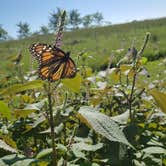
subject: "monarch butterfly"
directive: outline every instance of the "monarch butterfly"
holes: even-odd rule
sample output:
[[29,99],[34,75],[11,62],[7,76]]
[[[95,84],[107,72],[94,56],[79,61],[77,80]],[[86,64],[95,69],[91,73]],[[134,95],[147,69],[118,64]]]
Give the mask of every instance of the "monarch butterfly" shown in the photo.
[[32,55],[33,56],[37,59],[39,63],[39,67],[38,72],[40,78],[44,80],[46,79],[51,82],[54,81],[65,78],[73,78],[76,74],[76,66],[74,62],[70,57],[70,52],[66,52],[66,53],[60,49],[54,46],[49,45],[42,43],[35,43],[29,48]]

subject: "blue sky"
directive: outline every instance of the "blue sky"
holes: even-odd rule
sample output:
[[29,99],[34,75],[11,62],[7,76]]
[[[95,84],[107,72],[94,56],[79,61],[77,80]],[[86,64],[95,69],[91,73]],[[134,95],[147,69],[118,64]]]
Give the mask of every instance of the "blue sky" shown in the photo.
[[17,28],[16,24],[20,21],[29,23],[32,31],[38,30],[41,25],[48,25],[49,16],[52,11],[56,10],[56,7],[59,7],[68,11],[72,9],[78,9],[82,16],[88,14],[94,13],[97,11],[102,13],[106,21],[112,22],[112,24],[119,23],[128,22],[134,20],[139,20],[151,18],[155,18],[162,17],[166,16],[166,0],[0,0],[0,23],[4,29],[6,29],[11,36],[16,37],[17,35]]

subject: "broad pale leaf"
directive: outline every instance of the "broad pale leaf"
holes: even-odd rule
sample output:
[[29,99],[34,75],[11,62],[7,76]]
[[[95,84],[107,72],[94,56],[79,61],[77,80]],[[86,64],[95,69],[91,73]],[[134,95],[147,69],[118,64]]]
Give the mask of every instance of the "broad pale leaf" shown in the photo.
[[63,85],[69,89],[70,90],[76,93],[79,93],[81,86],[82,79],[80,74],[78,72],[76,76],[77,77],[75,77],[72,79],[66,79],[62,80]]
[[13,166],[13,164],[17,161],[24,159],[25,159],[25,156],[24,155],[16,154],[12,154],[8,155],[3,156],[5,157],[0,158],[0,166],[10,166],[8,165]]
[[97,145],[92,145],[82,142],[78,143],[72,144],[72,148],[78,149],[82,151],[82,150],[87,151],[95,151],[102,148],[103,146],[103,144],[101,143],[95,144]]
[[77,114],[79,119],[84,123],[95,130],[98,133],[102,135],[111,141],[117,141],[130,146],[131,147],[133,146],[129,143],[124,134],[115,121],[114,121],[109,117],[104,114],[101,113],[97,111],[92,107],[88,106],[84,106],[82,107],[81,107]]
[[56,149],[62,153],[60,154],[64,154],[65,156],[65,154],[68,150],[66,146],[62,144],[56,144]]
[[18,110],[14,110],[14,116],[17,118],[22,118],[20,117],[25,118],[29,116],[29,115],[36,111],[36,110],[22,109],[16,109]]
[[141,57],[141,60],[140,60],[143,65],[145,65],[148,61],[149,60],[145,57]]
[[31,81],[24,84],[16,84],[9,87],[1,90],[0,93],[0,95],[9,95],[21,92],[27,90],[35,89],[43,87],[43,81],[39,80],[34,80],[36,81]]
[[[61,122],[58,126],[54,127],[54,131],[57,135],[58,134],[64,129],[64,124],[62,123]],[[40,134],[46,134],[51,133],[51,128],[48,129],[44,131],[40,132]]]
[[4,103],[1,99],[0,102],[0,115],[2,115],[2,117],[5,117],[9,119],[11,118],[11,111],[6,103]]
[[31,104],[25,105],[27,106],[23,109],[30,110],[36,110],[40,111],[41,109],[47,101],[47,98],[44,99],[39,102]]
[[116,68],[113,68],[109,70],[110,79],[116,81],[114,82],[118,82],[120,79],[120,70]]
[[151,90],[150,91],[151,96],[152,95],[155,100],[157,104],[165,114],[166,112],[166,94],[158,91],[159,90],[153,89]]
[[152,146],[150,147],[148,147],[142,150],[143,152],[151,154],[166,154],[166,149],[162,148],[163,147]]
[[111,119],[119,123],[120,124],[127,124],[127,122],[129,118],[129,110],[127,110],[127,111],[119,115],[111,117]]
[[120,66],[120,68],[121,72],[125,72],[132,69],[132,65],[124,65],[124,64]]
[[74,148],[72,148],[72,151],[77,158],[81,158],[85,160],[87,160],[86,155],[85,157],[85,153],[83,153],[80,149]]
[[51,154],[52,152],[52,148],[47,148],[49,149],[45,149],[38,153],[36,157],[38,159],[40,159]]
[[34,128],[38,126],[40,124],[46,120],[46,117],[42,114],[40,114],[36,119],[33,124],[32,127]]
[[24,158],[26,159],[22,159],[18,161],[11,165],[12,166],[30,166],[31,163],[36,161],[34,160],[36,159]]
[[92,74],[92,68],[88,67],[85,67],[85,71],[86,75],[85,73],[86,77],[90,77]]
[[146,166],[146,164],[142,161],[141,161],[134,159],[133,162],[135,166]]
[[17,153],[17,150],[7,144],[5,144],[7,143],[2,140],[0,140],[0,148],[13,153]]

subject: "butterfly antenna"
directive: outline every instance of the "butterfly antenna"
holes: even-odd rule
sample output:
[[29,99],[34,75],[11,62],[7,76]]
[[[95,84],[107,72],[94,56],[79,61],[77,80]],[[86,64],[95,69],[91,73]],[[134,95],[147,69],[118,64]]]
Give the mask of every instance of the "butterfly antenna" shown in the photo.
[[63,10],[60,17],[59,16],[58,26],[56,27],[58,27],[55,35],[56,35],[55,43],[55,47],[56,47],[60,48],[62,44],[62,40],[64,27],[65,23],[66,12],[67,11]]

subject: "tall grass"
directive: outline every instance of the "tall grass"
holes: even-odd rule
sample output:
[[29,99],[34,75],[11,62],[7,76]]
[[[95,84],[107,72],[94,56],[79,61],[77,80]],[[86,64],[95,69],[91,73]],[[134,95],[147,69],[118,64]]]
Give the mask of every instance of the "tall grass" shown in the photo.
[[[84,29],[74,30],[76,31],[68,32],[64,33],[64,45],[63,49],[67,51],[71,51],[71,55],[73,58],[77,56],[80,51],[84,51],[88,53],[90,57],[88,61],[88,65],[92,67],[95,71],[103,68],[101,67],[108,63],[109,56],[114,52],[115,52],[115,57],[120,58],[121,55],[124,55],[124,52],[118,53],[116,51],[118,49],[124,49],[125,52],[131,45],[133,42],[135,46],[139,48],[141,46],[142,40],[146,32],[151,32],[151,38],[149,43],[145,51],[143,56],[147,56],[150,61],[155,60],[161,57],[165,57],[166,53],[166,49],[165,45],[166,41],[166,18],[161,18],[159,19],[139,21],[134,21],[129,23],[116,25],[112,25],[104,27],[100,27]],[[25,68],[25,72],[29,67],[29,54],[28,47],[31,43],[40,41],[41,42],[52,44],[53,39],[54,35],[50,34],[48,35],[39,35],[20,40],[9,41],[0,43],[0,55],[1,59],[0,65],[1,71],[3,67],[3,69],[7,70],[6,65],[8,62],[7,58],[9,57],[16,56],[20,50],[22,50],[23,56],[23,60]]]

